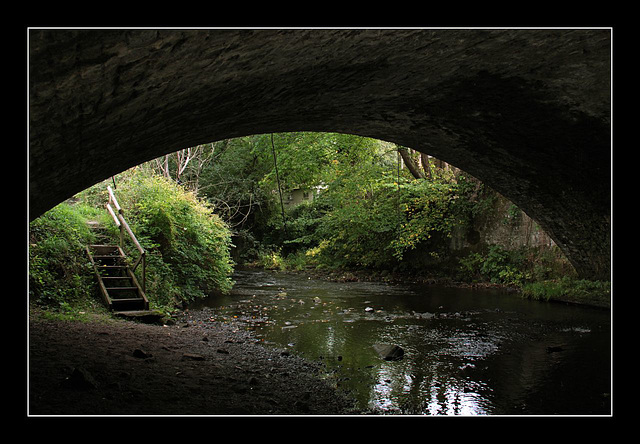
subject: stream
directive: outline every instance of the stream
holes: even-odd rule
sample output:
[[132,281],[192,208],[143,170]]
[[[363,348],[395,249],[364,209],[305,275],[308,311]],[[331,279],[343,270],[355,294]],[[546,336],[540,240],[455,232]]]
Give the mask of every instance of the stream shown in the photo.
[[[376,282],[336,282],[313,278],[303,274],[250,269],[235,271],[236,284],[230,294],[202,299],[188,308],[192,311],[204,310],[212,320],[234,324],[253,333],[263,344],[275,346],[324,364],[326,381],[353,396],[360,409],[380,414],[449,415],[611,415],[611,311],[557,303],[525,300],[516,293],[497,289],[452,288],[429,285],[401,285]],[[385,360],[378,352],[380,344],[395,345],[404,351],[398,360]]]

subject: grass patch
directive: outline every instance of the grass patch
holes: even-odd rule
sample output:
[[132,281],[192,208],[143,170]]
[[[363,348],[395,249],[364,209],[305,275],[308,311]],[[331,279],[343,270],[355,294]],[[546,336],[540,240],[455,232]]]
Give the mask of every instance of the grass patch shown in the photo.
[[589,305],[606,308],[610,308],[611,286],[610,281],[596,281],[573,279],[568,277],[564,277],[560,279],[528,283],[522,286],[522,296],[533,300],[554,301],[558,301]]

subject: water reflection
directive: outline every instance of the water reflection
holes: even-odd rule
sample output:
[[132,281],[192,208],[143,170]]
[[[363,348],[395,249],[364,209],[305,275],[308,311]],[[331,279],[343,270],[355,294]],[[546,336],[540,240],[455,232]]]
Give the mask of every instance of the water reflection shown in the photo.
[[[389,285],[372,283],[338,283],[308,279],[302,275],[251,271],[238,273],[236,286],[231,295],[209,299],[192,308],[209,307],[217,321],[232,322],[251,330],[266,343],[284,347],[325,365],[327,382],[353,394],[360,408],[382,413],[438,415],[533,414],[610,414],[610,328],[608,312],[528,301],[503,292]],[[396,344],[405,350],[401,361],[383,361],[372,347],[378,343]]]

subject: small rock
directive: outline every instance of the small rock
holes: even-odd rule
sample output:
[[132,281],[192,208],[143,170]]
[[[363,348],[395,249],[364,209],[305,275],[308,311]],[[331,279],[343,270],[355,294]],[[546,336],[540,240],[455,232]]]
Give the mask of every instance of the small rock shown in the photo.
[[75,367],[70,376],[63,380],[62,385],[66,388],[73,389],[86,390],[97,389],[97,384],[89,372],[84,369],[80,367]]
[[197,354],[189,353],[183,353],[182,358],[184,360],[200,361],[204,361],[205,359],[205,357],[201,355]]
[[396,345],[388,344],[374,344],[373,347],[382,359],[386,361],[396,361],[402,359],[404,354],[404,350],[400,347]]
[[217,353],[224,354],[229,354],[229,351],[225,349],[219,348],[218,350],[217,348]]
[[144,359],[152,357],[152,354],[146,352],[141,349],[135,349],[132,354],[132,356],[137,358]]
[[365,310],[365,312],[372,312],[375,310],[371,307],[366,307]]

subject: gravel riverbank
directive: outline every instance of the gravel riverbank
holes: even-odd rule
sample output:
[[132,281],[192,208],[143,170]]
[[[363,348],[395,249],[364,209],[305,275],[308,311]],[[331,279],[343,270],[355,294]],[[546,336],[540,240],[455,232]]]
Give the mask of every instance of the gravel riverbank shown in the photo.
[[62,321],[31,315],[28,331],[28,415],[321,415],[337,415],[356,414],[352,409],[353,402],[336,390],[325,377],[321,365],[306,361],[285,351],[261,345],[251,334],[228,325],[190,317],[189,311],[184,311],[173,326],[151,325],[125,320]]

